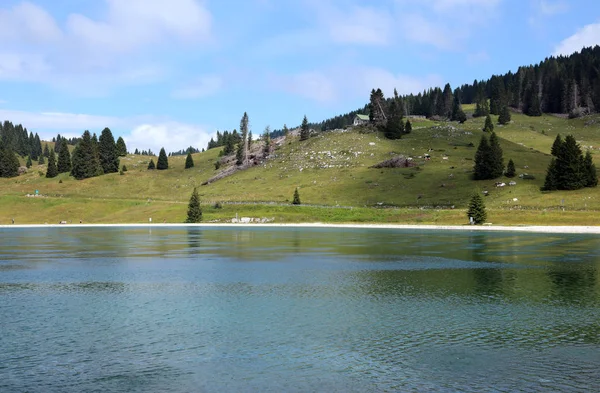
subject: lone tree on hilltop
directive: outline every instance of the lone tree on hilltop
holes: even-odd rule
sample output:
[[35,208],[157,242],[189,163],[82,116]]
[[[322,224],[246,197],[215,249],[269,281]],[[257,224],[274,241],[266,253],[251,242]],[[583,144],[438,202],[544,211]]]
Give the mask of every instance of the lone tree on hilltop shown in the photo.
[[168,169],[168,158],[165,151],[164,147],[162,148],[161,148],[157,162],[156,169],[160,170],[164,170]]
[[300,133],[300,141],[303,141],[309,139],[310,135],[310,129],[309,131],[308,121],[306,115],[305,115],[302,122]]
[[293,200],[292,204],[296,205],[300,205],[301,203],[299,192],[298,188],[296,188],[293,196]]
[[122,157],[127,155],[127,148],[124,139],[121,137],[120,136],[117,140],[116,144],[117,154]]
[[202,221],[202,209],[201,209],[199,196],[196,187],[195,187],[190,198],[188,206],[187,216],[186,223],[198,223]]
[[156,169],[155,163],[154,162],[152,158],[149,163],[147,168],[148,170],[152,170]]
[[485,205],[483,199],[479,193],[473,195],[470,201],[467,213],[467,217],[472,218],[475,225],[479,225],[483,224],[487,220],[487,215]]
[[188,169],[194,167],[194,162],[192,157],[191,152],[188,152],[185,163],[185,169]]
[[48,159],[48,165],[46,174],[46,178],[53,178],[57,176],[58,172],[56,164],[55,154],[53,149],[51,149],[50,152]]

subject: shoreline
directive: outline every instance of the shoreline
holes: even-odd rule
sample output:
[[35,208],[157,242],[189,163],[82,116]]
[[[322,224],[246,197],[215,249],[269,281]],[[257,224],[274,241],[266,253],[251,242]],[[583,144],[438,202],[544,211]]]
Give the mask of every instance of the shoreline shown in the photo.
[[225,227],[230,228],[235,227],[247,229],[251,227],[255,227],[326,228],[369,229],[432,230],[463,231],[497,231],[520,232],[554,233],[575,234],[600,234],[600,226],[534,226],[524,225],[516,226],[496,225],[498,226],[488,225],[479,226],[471,225],[429,225],[407,224],[340,224],[318,223],[208,223],[191,224],[181,223],[141,223],[127,224],[16,224],[0,225],[0,229],[5,229],[12,228],[16,229],[37,228],[106,228],[114,227],[133,228],[157,228],[180,227],[213,228]]

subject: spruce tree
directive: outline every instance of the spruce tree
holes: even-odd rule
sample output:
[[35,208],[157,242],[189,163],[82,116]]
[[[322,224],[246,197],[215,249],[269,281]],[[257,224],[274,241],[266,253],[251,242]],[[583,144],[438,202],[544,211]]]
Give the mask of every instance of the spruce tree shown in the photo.
[[480,225],[484,223],[487,219],[487,214],[485,206],[483,199],[479,193],[475,193],[471,199],[469,205],[467,212],[467,217],[471,218],[472,216],[473,221],[476,225]]
[[71,175],[79,180],[101,175],[103,172],[98,153],[97,142],[94,141],[94,137],[90,135],[90,132],[86,130],[83,134],[81,139],[73,151],[71,159],[72,164]]
[[286,124],[284,124],[283,129],[283,135],[286,136],[289,134],[289,130]]
[[516,174],[516,170],[515,165],[512,159],[509,159],[506,169],[505,176],[509,178],[513,178]]
[[155,163],[154,162],[152,158],[149,163],[147,168],[148,170],[152,170],[156,169]]
[[43,153],[42,156],[41,154],[38,161],[38,165],[42,165],[45,164],[45,161]]
[[301,204],[299,192],[298,188],[296,188],[293,196],[293,200],[292,204],[296,205],[300,205]]
[[493,132],[494,128],[493,123],[489,114],[486,116],[485,123],[483,129],[484,132]]
[[45,143],[43,154],[46,158],[49,158],[49,148],[47,143]]
[[124,139],[120,136],[117,140],[116,144],[117,154],[122,157],[127,155],[127,148]]
[[584,174],[585,182],[585,187],[596,187],[598,184],[598,179],[595,165],[594,165],[591,154],[589,150],[587,150],[584,158],[583,165]]
[[264,141],[263,156],[263,157],[267,158],[270,154],[271,146],[271,138],[270,134],[271,134],[270,126],[266,126],[263,136]]
[[558,189],[558,182],[557,163],[557,159],[553,157],[548,167],[545,179],[544,184],[541,189],[544,191],[552,191]]
[[71,157],[67,144],[63,143],[61,146],[61,149],[58,154],[58,160],[57,167],[58,173],[66,173],[70,172],[72,168]]
[[389,111],[389,116],[384,130],[384,134],[386,138],[394,140],[401,138],[404,131],[404,123],[402,119],[402,115],[398,107],[397,100],[392,100]]
[[300,133],[300,141],[303,141],[309,139],[310,135],[310,129],[309,131],[308,121],[306,115],[305,115],[302,122]]
[[405,134],[410,134],[412,131],[412,125],[409,118],[406,122],[405,124],[405,128],[404,130]]
[[7,178],[18,176],[19,161],[15,154],[11,149],[6,146],[0,146],[0,177]]
[[453,121],[457,121],[462,124],[463,123],[467,120],[466,114],[464,113],[460,100],[460,90],[457,88],[454,93],[451,120]]
[[562,149],[563,143],[563,141],[559,133],[556,137],[551,148],[551,154],[556,157],[558,157]]
[[511,119],[511,115],[509,110],[508,105],[505,105],[501,108],[500,113],[498,119],[498,123],[502,125],[505,125],[510,123]]
[[489,170],[490,178],[492,179],[500,177],[504,173],[503,151],[499,144],[499,141],[495,132],[492,132],[489,140],[490,150],[489,164],[490,166]]
[[168,158],[167,156],[164,148],[161,148],[158,158],[156,168],[158,170],[164,170],[168,169]]
[[46,175],[46,178],[53,178],[57,176],[58,174],[58,170],[56,164],[55,153],[53,149],[51,149],[49,153],[48,163]]
[[194,162],[192,157],[191,152],[188,152],[185,163],[185,169],[188,169],[194,167]]
[[202,221],[202,209],[201,209],[199,196],[197,192],[197,188],[195,187],[190,198],[188,206],[187,216],[186,223],[198,223]]
[[32,165],[32,161],[31,156],[28,156],[26,163],[26,167],[29,168],[31,168]]
[[580,148],[575,139],[572,135],[567,135],[562,145],[561,151],[556,160],[556,167],[558,178],[557,188],[563,190],[574,190],[579,189],[585,186],[585,177],[583,167],[583,156]]
[[482,180],[491,179],[490,164],[490,159],[491,151],[490,146],[488,140],[484,134],[482,136],[475,155],[474,174],[473,176],[474,180]]
[[244,148],[245,150],[244,144],[240,141],[238,144],[237,150],[236,153],[236,163],[239,167],[240,166],[244,164]]
[[119,161],[119,156],[114,138],[110,129],[108,128],[104,128],[100,136],[98,146],[99,155],[102,168],[105,174],[118,172],[120,164]]

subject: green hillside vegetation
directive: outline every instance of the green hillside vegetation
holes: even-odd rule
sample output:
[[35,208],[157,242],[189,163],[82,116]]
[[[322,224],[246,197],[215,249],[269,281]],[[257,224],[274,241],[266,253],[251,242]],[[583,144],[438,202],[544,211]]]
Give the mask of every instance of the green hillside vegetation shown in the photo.
[[[483,134],[484,118],[471,118],[464,123],[411,119],[412,132],[397,140],[386,139],[383,133],[358,129],[324,132],[303,141],[294,132],[283,139],[275,139],[267,161],[206,185],[200,185],[224,169],[214,170],[223,146],[193,155],[194,167],[185,170],[186,155],[169,157],[168,170],[147,171],[150,158],[157,162],[157,157],[130,154],[120,158],[120,163],[128,168],[128,172],[107,174],[79,181],[65,173],[49,179],[45,177],[46,167],[35,162],[28,172],[15,178],[0,179],[0,223],[9,223],[12,217],[16,223],[56,223],[62,220],[89,223],[147,222],[151,216],[154,222],[185,222],[191,192],[196,186],[203,206],[203,222],[230,222],[235,216],[265,218],[277,222],[357,222],[467,224],[465,211],[473,194],[488,191],[485,201],[488,222],[495,224],[568,224],[595,225],[600,215],[600,201],[597,188],[589,188],[573,191],[540,192],[551,157],[550,151],[557,134],[572,134],[585,152],[592,145],[591,156],[596,159],[600,141],[600,116],[594,115],[571,120],[550,115],[531,117],[511,112],[512,122],[505,126],[497,125],[497,116],[491,115],[506,163],[512,158],[516,169],[516,177],[476,181],[472,180],[475,150]],[[371,166],[399,155],[412,158],[413,167],[376,169]],[[303,205],[292,206],[292,197],[297,187]],[[470,118],[475,105],[463,105],[463,109]],[[507,182],[505,187],[494,187],[497,181]],[[38,189],[42,197],[28,197]],[[517,182],[516,186],[507,186],[510,180]]]

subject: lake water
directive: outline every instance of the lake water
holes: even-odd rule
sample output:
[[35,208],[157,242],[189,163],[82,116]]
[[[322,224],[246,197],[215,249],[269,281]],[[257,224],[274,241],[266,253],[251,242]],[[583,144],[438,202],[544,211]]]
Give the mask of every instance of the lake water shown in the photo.
[[368,392],[372,391],[463,392],[592,392],[600,388],[600,237],[596,235],[565,235],[498,232],[456,232],[371,229],[219,228],[80,228],[0,229],[0,392]]

